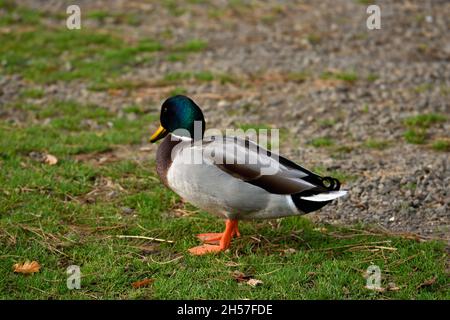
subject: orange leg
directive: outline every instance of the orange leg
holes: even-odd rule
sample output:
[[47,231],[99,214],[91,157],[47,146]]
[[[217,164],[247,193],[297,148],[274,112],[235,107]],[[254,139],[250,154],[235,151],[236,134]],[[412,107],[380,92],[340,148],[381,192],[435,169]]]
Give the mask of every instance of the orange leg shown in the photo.
[[196,237],[205,242],[206,244],[189,249],[189,252],[194,255],[201,255],[211,253],[224,251],[229,248],[231,242],[232,236],[240,236],[238,229],[238,220],[226,220],[226,227],[224,233],[210,233],[200,234]]
[[[198,234],[197,237],[199,239],[204,243],[211,244],[219,244],[222,237],[224,233],[201,233],[203,234]],[[240,237],[240,233],[238,229],[238,223],[236,222],[232,231],[232,237],[237,236],[235,237]]]

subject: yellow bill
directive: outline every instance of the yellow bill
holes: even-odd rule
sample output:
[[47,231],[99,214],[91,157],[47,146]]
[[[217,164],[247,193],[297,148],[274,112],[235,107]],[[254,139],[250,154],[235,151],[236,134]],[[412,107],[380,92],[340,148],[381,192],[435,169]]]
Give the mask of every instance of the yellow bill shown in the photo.
[[154,132],[150,139],[150,142],[153,143],[163,138],[167,135],[168,131],[160,125],[158,129]]

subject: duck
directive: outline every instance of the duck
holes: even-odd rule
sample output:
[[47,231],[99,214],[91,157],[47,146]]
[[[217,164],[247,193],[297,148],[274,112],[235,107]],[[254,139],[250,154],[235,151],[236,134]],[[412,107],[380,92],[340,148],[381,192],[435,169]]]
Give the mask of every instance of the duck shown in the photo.
[[156,171],[162,183],[176,193],[184,200],[209,213],[225,219],[225,230],[220,233],[204,233],[196,235],[202,244],[189,249],[191,255],[201,255],[225,251],[230,248],[232,238],[241,236],[237,225],[240,220],[271,219],[306,214],[320,209],[334,200],[346,195],[348,191],[340,190],[341,184],[337,178],[319,175],[288,159],[264,148],[247,138],[222,135],[220,133],[208,134],[203,113],[199,106],[189,97],[182,95],[175,95],[164,101],[161,106],[159,127],[150,137],[151,144],[161,140],[156,153]]

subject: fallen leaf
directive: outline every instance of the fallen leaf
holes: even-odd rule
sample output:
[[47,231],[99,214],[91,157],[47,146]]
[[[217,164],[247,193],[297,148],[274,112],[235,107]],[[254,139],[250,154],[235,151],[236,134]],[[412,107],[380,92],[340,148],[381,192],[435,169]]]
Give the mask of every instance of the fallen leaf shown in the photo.
[[251,275],[247,275],[237,270],[236,270],[232,273],[232,277],[238,282],[245,282],[251,279]]
[[425,281],[418,286],[417,287],[416,289],[418,290],[423,288],[426,287],[433,285],[436,281],[437,279],[438,278],[434,277],[430,279]]
[[370,290],[380,292],[384,292],[385,290],[385,288],[372,286],[365,286],[365,288]]
[[133,288],[138,288],[145,287],[154,282],[154,279],[144,278],[146,279],[140,280],[142,281],[137,281],[132,283]]
[[260,280],[251,278],[251,280],[250,278],[247,282],[247,284],[253,287],[255,287],[259,285],[261,285],[264,283]]
[[23,263],[18,263],[14,264],[14,272],[19,273],[28,274],[32,274],[38,272],[39,272],[40,268],[41,267],[37,261],[33,261],[31,262],[27,261]]
[[400,290],[400,286],[399,288],[394,282],[389,282],[386,288],[387,291],[398,291]]
[[44,157],[44,161],[43,162],[49,165],[53,165],[57,164],[58,160],[56,157],[50,154],[46,154]]
[[34,152],[30,152],[29,157],[36,161],[50,165],[55,165],[58,161],[58,159],[53,155],[40,152],[32,151]]
[[287,248],[289,249],[284,249],[283,251],[285,255],[289,255],[293,254],[297,252],[298,251],[293,248]]

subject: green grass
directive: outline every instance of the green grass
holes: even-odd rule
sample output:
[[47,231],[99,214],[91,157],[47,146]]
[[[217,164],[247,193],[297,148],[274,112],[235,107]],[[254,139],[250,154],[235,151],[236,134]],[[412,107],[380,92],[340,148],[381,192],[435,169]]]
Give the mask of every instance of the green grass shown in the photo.
[[[96,32],[79,30],[69,32],[65,30],[38,30],[20,33],[1,34],[0,60],[2,60],[5,72],[10,73],[18,73],[27,79],[39,83],[51,83],[59,80],[66,81],[77,79],[87,79],[97,83],[102,82],[107,78],[118,77],[130,68],[150,62],[153,52],[162,50],[162,45],[158,42],[146,39],[141,40],[132,45],[125,44],[121,39],[113,36]],[[35,50],[38,46],[39,50]]]
[[0,148],[3,154],[27,154],[32,151],[46,151],[59,156],[91,152],[99,152],[108,150],[115,145],[141,142],[146,126],[149,122],[158,118],[156,114],[147,114],[133,121],[118,117],[106,109],[93,105],[83,105],[70,101],[57,101],[47,106],[40,106],[29,104],[20,104],[12,107],[24,113],[32,115],[35,119],[40,120],[40,124],[17,126],[3,125],[0,134]]
[[321,127],[333,127],[337,122],[337,120],[333,118],[330,118],[326,119],[319,119],[318,122]]
[[382,140],[373,139],[369,139],[364,142],[364,146],[368,147],[366,148],[382,150],[388,148],[390,143],[388,141]]
[[206,82],[217,81],[222,84],[229,83],[234,83],[238,81],[234,76],[226,74],[217,74],[207,71],[201,71],[193,72],[185,71],[183,72],[171,72],[166,74],[159,82],[160,85],[179,84],[187,81]]
[[172,51],[179,52],[198,52],[202,51],[207,48],[207,42],[199,39],[193,39],[181,44],[182,45],[176,46],[172,49]]
[[438,123],[445,122],[447,118],[445,115],[433,113],[430,113],[426,114],[421,114],[414,116],[409,117],[405,119],[405,123],[407,126],[423,128],[425,129],[430,127],[432,125]]
[[177,87],[170,92],[170,96],[179,95],[186,95],[188,91],[186,88],[181,87]]
[[359,77],[358,76],[355,72],[331,72],[327,71],[327,72],[322,73],[320,77],[321,79],[326,80],[332,79],[339,80],[352,84],[356,82],[357,81]]
[[312,33],[313,34],[308,34],[307,37],[308,42],[312,45],[316,45],[321,43],[322,41],[322,37],[320,35]]
[[[265,221],[243,222],[240,226],[242,237],[233,241],[230,251],[213,256],[193,257],[186,250],[200,242],[192,235],[207,231],[221,231],[224,225],[221,220],[181,202],[178,196],[165,188],[155,176],[154,163],[136,161],[132,152],[127,157],[106,162],[100,165],[87,159],[94,157],[107,157],[117,146],[139,143],[148,136],[147,125],[157,122],[157,115],[147,113],[140,106],[132,105],[123,110],[137,114],[135,121],[118,118],[113,112],[95,105],[82,105],[68,101],[56,101],[46,106],[30,105],[14,106],[35,120],[21,125],[0,121],[0,217],[0,299],[299,299],[447,299],[444,244],[440,242],[418,242],[367,230],[358,226],[351,228],[315,225],[303,217],[284,218],[277,227]],[[401,290],[381,293],[365,289],[364,271],[371,263],[380,266],[382,273],[382,287],[393,281]],[[27,260],[37,260],[42,266],[40,273],[29,276],[12,273],[12,265]],[[82,274],[81,290],[69,290],[66,286],[66,267],[74,264],[80,266]],[[27,156],[32,151],[50,152],[59,158],[58,165],[51,166],[39,163]],[[236,282],[232,275],[236,270],[263,281],[262,285],[256,288]],[[346,183],[356,178],[340,172],[319,167],[313,171],[335,177]],[[173,243],[118,237],[124,235],[153,237],[174,241]],[[130,284],[146,278],[155,279],[149,287],[136,289]],[[436,277],[435,285],[421,289],[419,284]],[[95,120],[99,127],[83,127],[83,120]],[[242,128],[256,127],[248,124]]]
[[450,150],[450,141],[448,140],[437,140],[432,143],[432,148],[437,151],[444,151],[449,152]]
[[379,76],[377,74],[371,73],[367,76],[366,80],[367,78],[367,81],[372,82],[373,82],[379,79]]
[[[426,114],[421,114],[409,117],[404,120],[404,124],[408,129],[404,133],[404,137],[407,142],[413,144],[424,144],[427,142],[428,134],[427,129],[434,125],[447,121],[447,117],[445,115],[436,113],[428,113]],[[433,149],[439,150],[439,145],[436,149],[433,145]]]
[[287,80],[295,82],[303,82],[307,80],[310,75],[306,72],[292,72],[287,74]]
[[[19,74],[27,80],[41,84],[47,84],[59,81],[86,80],[90,82],[92,90],[103,90],[114,85],[123,74],[129,72],[135,68],[151,65],[157,53],[163,51],[166,61],[186,61],[190,54],[198,53],[205,50],[208,45],[206,41],[199,39],[192,39],[170,46],[165,47],[159,40],[143,38],[130,42],[115,34],[102,32],[94,29],[68,30],[64,28],[51,27],[41,24],[42,15],[39,11],[26,9],[16,6],[14,2],[2,1],[0,8],[5,8],[5,15],[0,16],[0,25],[29,25],[29,27],[17,32],[0,33],[0,60],[2,64],[2,71],[9,74]],[[116,14],[103,11],[91,11],[86,14],[88,19],[95,19],[101,22],[108,18],[113,18],[117,23],[140,24],[139,18],[132,14]],[[193,77],[206,81],[211,81],[212,75],[205,72],[196,72]],[[227,82],[226,76],[220,76],[221,82]]]
[[171,53],[166,56],[166,60],[170,62],[180,62],[178,61],[185,62],[187,59],[187,54],[183,53]]
[[342,183],[347,183],[356,180],[358,177],[355,175],[350,174],[343,172],[339,170],[330,170],[326,168],[323,166],[317,166],[312,169],[312,171],[322,176],[330,176],[337,179]]
[[0,3],[0,7],[3,11],[0,17],[0,26],[21,25],[34,25],[39,24],[42,16],[41,12],[23,7],[19,6],[13,1],[6,0],[2,0]]
[[38,99],[43,97],[44,95],[44,90],[40,88],[25,88],[21,93],[21,97],[33,99]]
[[319,148],[324,147],[329,147],[334,145],[334,141],[331,139],[327,137],[319,137],[311,140],[310,143],[313,147]]
[[124,12],[122,13],[114,13],[100,10],[91,11],[86,13],[86,18],[96,20],[101,23],[104,23],[106,19],[110,19],[116,24],[127,24],[133,26],[138,26],[143,23],[141,17],[136,14]]
[[122,80],[124,79],[115,79],[113,80],[93,83],[89,88],[90,90],[94,91],[117,90],[132,90],[141,88],[146,86],[146,82],[144,81]]
[[424,144],[426,140],[426,131],[423,129],[408,129],[408,130],[404,132],[404,137],[407,142],[411,144]]

